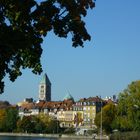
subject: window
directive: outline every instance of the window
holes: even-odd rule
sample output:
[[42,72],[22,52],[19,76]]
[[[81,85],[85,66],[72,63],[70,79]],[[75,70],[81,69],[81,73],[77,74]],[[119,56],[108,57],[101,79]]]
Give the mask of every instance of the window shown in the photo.
[[86,121],[86,118],[83,120]]
[[44,93],[44,90],[41,90],[41,93]]
[[83,107],[83,110],[86,110],[86,107]]
[[95,107],[94,106],[92,110],[95,111]]

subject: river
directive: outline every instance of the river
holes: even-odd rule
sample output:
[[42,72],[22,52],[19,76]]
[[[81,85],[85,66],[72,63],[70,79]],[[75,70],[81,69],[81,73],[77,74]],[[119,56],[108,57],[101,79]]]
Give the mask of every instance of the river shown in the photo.
[[15,133],[17,134],[13,133],[0,133],[0,140],[88,140],[93,139],[92,136],[82,136],[66,135],[62,135],[60,138],[59,135],[54,135],[52,134],[48,135],[50,134],[42,136],[41,135],[39,136],[36,134],[25,134]]
[[0,140],[58,140],[57,138],[53,138],[39,137],[35,137],[21,136],[0,136]]

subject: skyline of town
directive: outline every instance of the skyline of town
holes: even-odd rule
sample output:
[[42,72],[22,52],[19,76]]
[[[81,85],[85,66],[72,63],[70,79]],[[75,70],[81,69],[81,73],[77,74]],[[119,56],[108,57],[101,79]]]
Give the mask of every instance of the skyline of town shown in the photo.
[[[94,96],[84,97],[78,98],[80,99],[75,99],[73,97],[68,90],[67,92],[63,98],[59,100],[52,100],[51,97],[52,99],[51,86],[51,82],[47,74],[45,72],[42,76],[42,77],[38,86],[38,99],[34,99],[34,97],[27,97],[18,102],[17,102],[13,104],[18,104],[20,102],[25,102],[26,100],[29,101],[27,100],[34,102],[38,102],[42,100],[50,102],[51,101],[63,101],[67,99],[68,98],[69,98],[73,99],[73,101],[77,102],[78,101],[82,99],[86,99],[96,97],[106,100],[109,100],[110,99],[114,101],[116,98],[117,100],[117,96],[115,95],[102,97],[98,95]],[[3,101],[8,101],[10,104],[10,101],[6,100],[0,100]]]

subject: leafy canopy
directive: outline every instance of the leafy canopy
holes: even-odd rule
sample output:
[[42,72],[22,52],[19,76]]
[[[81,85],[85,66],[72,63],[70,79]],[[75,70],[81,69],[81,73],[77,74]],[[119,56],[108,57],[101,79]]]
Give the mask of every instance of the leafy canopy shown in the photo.
[[119,100],[117,108],[116,128],[122,131],[126,131],[131,130],[136,131],[140,131],[140,80],[136,81],[135,81],[128,85],[128,86],[123,92],[119,94]]
[[117,109],[116,110],[116,106],[112,103],[108,103],[108,104],[104,106],[102,110],[102,115],[101,112],[97,113],[96,117],[95,118],[95,123],[99,129],[101,126],[101,114],[102,116],[102,126],[106,133],[110,133],[112,129],[112,126],[111,126],[115,118]]
[[92,0],[40,0],[38,3],[37,0],[0,0],[0,93],[4,92],[4,83],[3,79],[7,73],[11,81],[15,81],[16,78],[22,74],[21,69],[29,68],[33,70],[31,71],[36,74],[40,74],[42,71],[40,60],[40,58],[42,51],[41,44],[43,41],[43,37],[45,37],[49,31],[53,31],[56,36],[66,38],[70,32],[71,33],[72,39],[72,44],[74,47],[81,46],[83,47],[83,41],[90,40],[90,36],[87,31],[85,27],[85,23],[82,18],[87,15],[87,11],[90,7],[91,9],[95,7],[95,2]]

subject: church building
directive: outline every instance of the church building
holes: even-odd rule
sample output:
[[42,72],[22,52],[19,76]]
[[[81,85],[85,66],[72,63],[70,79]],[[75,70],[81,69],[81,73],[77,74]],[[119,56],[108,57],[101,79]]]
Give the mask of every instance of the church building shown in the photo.
[[44,74],[41,81],[39,85],[39,100],[46,101],[51,101],[51,83],[47,75],[48,74]]

